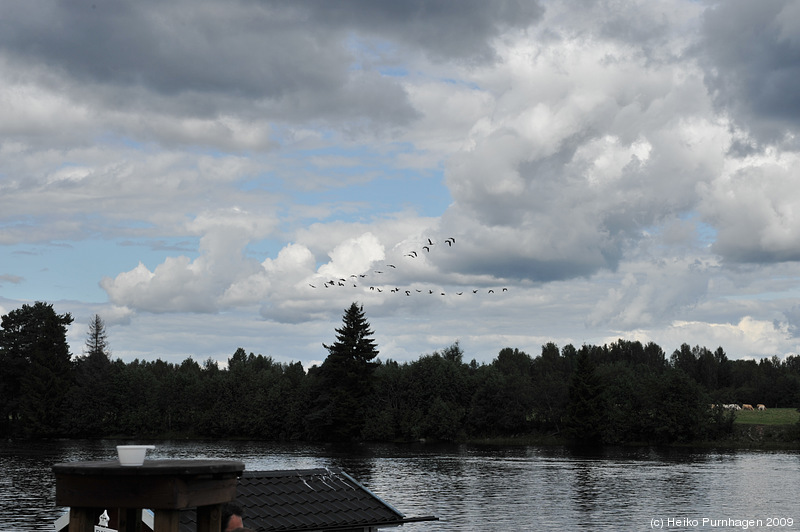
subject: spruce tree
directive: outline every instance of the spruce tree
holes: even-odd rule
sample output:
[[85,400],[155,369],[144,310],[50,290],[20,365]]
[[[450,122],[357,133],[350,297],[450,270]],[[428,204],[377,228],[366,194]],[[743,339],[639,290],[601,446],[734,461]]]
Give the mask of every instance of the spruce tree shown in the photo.
[[579,351],[569,388],[569,401],[567,407],[566,420],[567,435],[576,445],[597,446],[602,444],[603,430],[606,424],[605,420],[606,408],[604,403],[601,383],[589,354],[589,350],[585,347]]
[[83,355],[75,361],[74,381],[69,394],[69,410],[71,414],[70,423],[65,432],[71,436],[97,437],[105,433],[114,416],[112,409],[110,376],[111,364],[105,325],[99,314],[90,319]]
[[364,402],[371,392],[373,387],[372,377],[373,371],[377,364],[373,361],[378,355],[376,343],[372,337],[374,333],[367,320],[362,306],[354,302],[344,313],[342,326],[336,329],[336,341],[330,345],[322,344],[330,352],[320,368],[320,387],[315,418],[315,431],[321,439],[332,440],[351,440],[360,438],[364,423]]
[[371,338],[374,333],[371,329],[364,312],[363,307],[354,302],[344,313],[342,327],[336,329],[336,341],[331,345],[322,344],[329,352],[329,358],[338,361],[348,361],[353,363],[355,367],[368,368],[372,360],[377,357],[378,353],[375,341]]
[[108,342],[104,322],[99,315],[95,314],[89,324],[89,328],[85,345],[85,353],[87,357],[97,356],[101,356],[107,359],[109,357],[108,346]]

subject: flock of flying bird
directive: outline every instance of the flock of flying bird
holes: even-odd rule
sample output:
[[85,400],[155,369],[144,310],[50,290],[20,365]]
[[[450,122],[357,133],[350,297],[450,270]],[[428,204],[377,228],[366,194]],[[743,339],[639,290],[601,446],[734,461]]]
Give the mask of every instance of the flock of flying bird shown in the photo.
[[[403,294],[410,296],[414,294],[440,295],[445,296],[446,292],[438,289],[436,290],[428,288],[423,290],[418,288],[410,289],[392,288],[387,290],[385,285],[378,286],[374,284],[368,285],[363,284],[364,280],[368,278],[372,280],[373,276],[365,274],[353,274],[346,278],[331,279],[324,282],[322,287],[326,288],[341,287],[365,288],[378,293],[385,292]],[[427,238],[427,244],[423,245],[419,251],[411,250],[403,256],[410,260],[416,259],[423,253],[430,253],[436,244],[432,239]],[[454,246],[456,242],[455,237],[448,237],[443,242],[449,248]],[[378,276],[385,273],[384,270],[373,270],[373,275]],[[486,294],[495,294],[495,288],[486,289]],[[477,294],[483,290],[480,289],[471,289],[471,294]],[[397,269],[397,266],[393,264],[386,264],[387,268]],[[469,292],[459,291],[454,294],[460,296]],[[508,288],[503,287],[499,292],[507,292]],[[316,289],[317,285],[309,283],[310,287]]]

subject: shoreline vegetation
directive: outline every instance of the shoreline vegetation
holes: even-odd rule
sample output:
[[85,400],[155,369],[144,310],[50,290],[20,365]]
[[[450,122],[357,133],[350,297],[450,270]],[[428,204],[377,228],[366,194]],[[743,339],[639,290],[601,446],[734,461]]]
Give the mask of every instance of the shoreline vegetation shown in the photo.
[[[666,444],[660,445],[666,447],[683,447],[690,448],[725,449],[800,450],[800,410],[792,408],[780,408],[757,412],[738,411],[729,435],[715,440],[703,440]],[[494,446],[522,446],[569,447],[574,442],[558,433],[532,434],[471,438],[456,441],[428,439],[412,440],[399,440],[367,443],[416,444],[431,444],[446,443]],[[210,441],[218,439],[191,435],[166,434],[149,437],[149,441],[189,440]],[[632,441],[615,445],[626,447],[649,447],[655,445],[651,442],[638,442]],[[132,436],[122,435],[113,435],[100,438],[111,440],[129,440]],[[224,439],[235,441],[240,440],[247,441],[251,438],[228,437]]]
[[[778,426],[772,425],[735,425],[732,432],[726,437],[713,440],[703,440],[654,444],[650,442],[637,442],[633,441],[612,445],[622,447],[659,447],[692,448],[716,450],[800,450],[800,427],[789,425]],[[551,434],[537,435],[532,434],[513,437],[483,438],[469,440],[463,443],[478,445],[503,446],[517,446],[572,447],[570,439]]]
[[[633,445],[800,448],[800,356],[766,357],[759,360],[729,360],[724,350],[683,344],[669,356],[656,344],[622,340],[602,345],[544,345],[535,357],[515,348],[505,347],[489,363],[468,362],[458,342],[408,362],[381,359],[363,308],[355,303],[345,310],[341,327],[335,329],[334,342],[320,345],[329,352],[323,363],[306,370],[300,362],[285,363],[238,348],[222,367],[210,359],[201,363],[189,358],[177,364],[159,360],[112,361],[102,320],[98,315],[90,324],[84,354],[73,358],[66,341],[66,327],[73,321],[69,314],[57,315],[47,303],[35,303],[3,315],[0,342],[0,438],[81,438],[239,440],[322,442],[496,442],[593,447]],[[733,411],[720,405],[765,404],[767,410]]]

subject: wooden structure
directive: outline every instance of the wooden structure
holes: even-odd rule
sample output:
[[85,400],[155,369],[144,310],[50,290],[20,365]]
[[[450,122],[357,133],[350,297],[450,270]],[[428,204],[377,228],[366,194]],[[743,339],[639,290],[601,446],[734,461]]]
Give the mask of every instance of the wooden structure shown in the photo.
[[116,461],[73,462],[56,464],[52,468],[56,478],[56,504],[70,507],[69,532],[93,532],[98,517],[106,508],[112,516],[112,524],[120,532],[137,532],[141,530],[141,509],[146,508],[154,510],[154,532],[178,532],[181,509],[197,508],[197,532],[216,532],[220,530],[222,505],[235,499],[238,478],[244,470],[244,464],[238,461],[216,460],[146,460],[142,466],[122,466]]

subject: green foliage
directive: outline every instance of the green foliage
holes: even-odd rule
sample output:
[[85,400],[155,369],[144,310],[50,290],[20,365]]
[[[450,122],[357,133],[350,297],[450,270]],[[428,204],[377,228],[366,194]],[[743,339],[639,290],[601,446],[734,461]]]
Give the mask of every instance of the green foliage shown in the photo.
[[111,399],[111,391],[109,385],[111,362],[108,355],[108,345],[104,323],[99,315],[95,315],[89,325],[84,355],[74,360],[73,380],[68,395],[67,402],[70,422],[65,428],[70,436],[89,437],[102,434],[110,420],[111,414],[107,408]]
[[603,392],[603,387],[590,356],[588,348],[583,348],[579,352],[576,362],[576,367],[572,374],[569,387],[569,401],[567,407],[565,424],[567,437],[576,444],[595,446],[602,444],[602,436],[606,421],[607,406]]
[[743,410],[732,413],[735,419],[735,424],[754,425],[790,425],[796,423],[800,423],[800,410],[793,408],[768,408],[760,412],[759,410],[747,411]]
[[336,329],[336,341],[330,345],[322,345],[330,352],[318,371],[317,396],[314,411],[307,420],[308,426],[315,439],[331,441],[344,441],[362,438],[365,422],[365,399],[372,394],[372,374],[377,364],[372,361],[379,355],[376,344],[372,337],[373,332],[361,306],[354,302],[344,313],[342,327]]
[[0,399],[2,406],[2,433],[9,436],[20,435],[27,437],[47,437],[61,434],[66,416],[66,400],[71,381],[71,356],[66,339],[67,326],[73,321],[69,313],[58,315],[51,305],[38,301],[34,305],[25,305],[2,317],[0,336],[0,366],[3,370],[0,374]]
[[[669,443],[727,438],[733,431],[734,414],[711,404],[730,403],[767,404],[767,412],[741,413],[736,424],[747,423],[747,416],[765,415],[752,421],[766,424],[781,411],[796,417],[800,398],[800,357],[729,361],[724,351],[683,345],[668,358],[658,345],[622,340],[603,346],[543,345],[538,357],[507,346],[489,363],[467,362],[458,342],[409,362],[377,361],[378,351],[362,307],[355,304],[346,309],[341,326],[323,364],[305,371],[300,362],[286,363],[238,348],[222,366],[210,359],[200,363],[189,358],[180,363],[111,360],[103,321],[97,316],[90,322],[84,354],[71,361],[64,334],[72,316],[55,314],[50,306],[39,302],[4,315],[0,335],[0,404],[3,411],[0,434],[5,437],[195,437],[322,441],[345,440],[405,441],[423,439],[457,441],[467,438],[501,438],[543,434],[590,444]],[[800,433],[792,418],[787,438]]]

